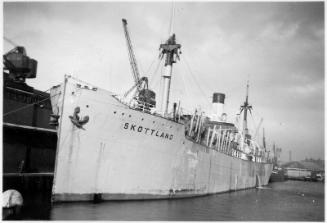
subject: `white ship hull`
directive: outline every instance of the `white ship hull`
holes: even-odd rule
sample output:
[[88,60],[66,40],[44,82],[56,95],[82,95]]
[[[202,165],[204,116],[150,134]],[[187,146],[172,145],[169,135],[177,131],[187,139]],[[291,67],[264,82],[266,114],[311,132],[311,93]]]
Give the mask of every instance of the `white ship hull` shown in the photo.
[[[62,92],[60,94],[52,98],[55,104],[54,109],[60,116],[58,131],[58,140],[53,189],[53,201],[72,201],[93,200],[96,195],[104,200],[143,199],[152,199],[197,196],[222,192],[244,189],[267,184],[272,170],[272,164],[266,163],[258,163],[230,156],[185,138],[185,129],[184,125],[150,114],[134,110],[123,104],[114,97],[112,93],[101,89],[86,88],[84,84],[72,78],[66,78],[65,84],[53,90],[54,93]],[[80,116],[89,116],[89,120],[82,129],[75,126],[69,117],[73,115],[76,106],[80,107]]]

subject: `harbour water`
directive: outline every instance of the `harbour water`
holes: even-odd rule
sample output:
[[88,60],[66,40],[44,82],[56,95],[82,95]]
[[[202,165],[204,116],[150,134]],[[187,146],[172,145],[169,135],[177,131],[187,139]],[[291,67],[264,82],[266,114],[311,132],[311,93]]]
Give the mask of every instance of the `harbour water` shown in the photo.
[[324,221],[324,183],[318,182],[288,181],[272,183],[260,189],[250,189],[246,190],[194,198],[190,198],[171,200],[135,201],[112,201],[96,203],[87,202],[83,203],[67,203],[55,204],[51,206],[48,200],[41,196],[32,196],[35,198],[26,201],[20,215],[15,219],[28,220],[36,219],[53,220],[126,220],[145,221],[149,220],[160,221],[265,221]]

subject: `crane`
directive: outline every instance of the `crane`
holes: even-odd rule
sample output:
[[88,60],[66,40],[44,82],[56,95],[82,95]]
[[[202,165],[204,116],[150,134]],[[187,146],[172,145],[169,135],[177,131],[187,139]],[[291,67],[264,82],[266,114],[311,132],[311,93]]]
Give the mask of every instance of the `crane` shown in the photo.
[[5,40],[15,47],[15,48],[3,55],[3,67],[5,72],[4,73],[8,78],[12,79],[16,82],[25,82],[26,77],[27,78],[34,78],[36,77],[37,69],[37,61],[27,56],[25,48],[23,46],[19,46],[15,43],[9,39],[3,36],[4,40]]
[[145,110],[145,111],[149,111],[151,107],[155,107],[156,102],[155,101],[155,92],[149,89],[148,86],[148,78],[146,77],[140,77],[139,71],[137,65],[135,56],[130,38],[129,33],[127,26],[127,21],[126,19],[122,19],[123,27],[126,40],[131,68],[134,81],[134,85],[124,94],[124,98],[128,95],[136,88],[135,95],[131,98],[136,98],[138,103],[140,109],[141,108]]
[[[133,90],[136,86],[140,91],[141,86],[140,85],[140,76],[137,65],[135,56],[130,38],[129,33],[127,26],[127,21],[126,19],[122,19],[123,26],[124,30],[125,37],[126,39],[129,56],[130,63],[134,80],[135,84],[135,86],[133,86]],[[147,78],[145,78],[144,81],[147,85]]]

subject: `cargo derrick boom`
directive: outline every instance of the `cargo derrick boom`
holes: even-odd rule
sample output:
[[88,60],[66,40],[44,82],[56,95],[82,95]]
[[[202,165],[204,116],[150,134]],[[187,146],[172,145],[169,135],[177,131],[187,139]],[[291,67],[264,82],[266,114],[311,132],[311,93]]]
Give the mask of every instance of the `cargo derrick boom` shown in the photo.
[[137,108],[143,110],[147,112],[149,112],[151,108],[155,107],[156,103],[155,98],[155,92],[149,89],[148,86],[148,78],[146,77],[141,77],[140,79],[140,76],[137,65],[135,56],[130,38],[127,26],[127,21],[126,19],[122,19],[123,27],[127,45],[130,63],[134,81],[134,85],[124,94],[124,97],[128,96],[136,87],[136,91],[132,98],[136,98],[138,104]]

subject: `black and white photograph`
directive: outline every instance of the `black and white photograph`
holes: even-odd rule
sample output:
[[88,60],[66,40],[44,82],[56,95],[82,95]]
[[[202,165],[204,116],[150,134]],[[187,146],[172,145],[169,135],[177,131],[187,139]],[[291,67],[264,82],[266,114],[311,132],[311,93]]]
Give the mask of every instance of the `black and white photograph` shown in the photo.
[[2,127],[2,220],[87,221],[291,221],[325,222],[325,15],[325,1],[102,1],[8,1],[2,2],[2,52],[3,56]]

